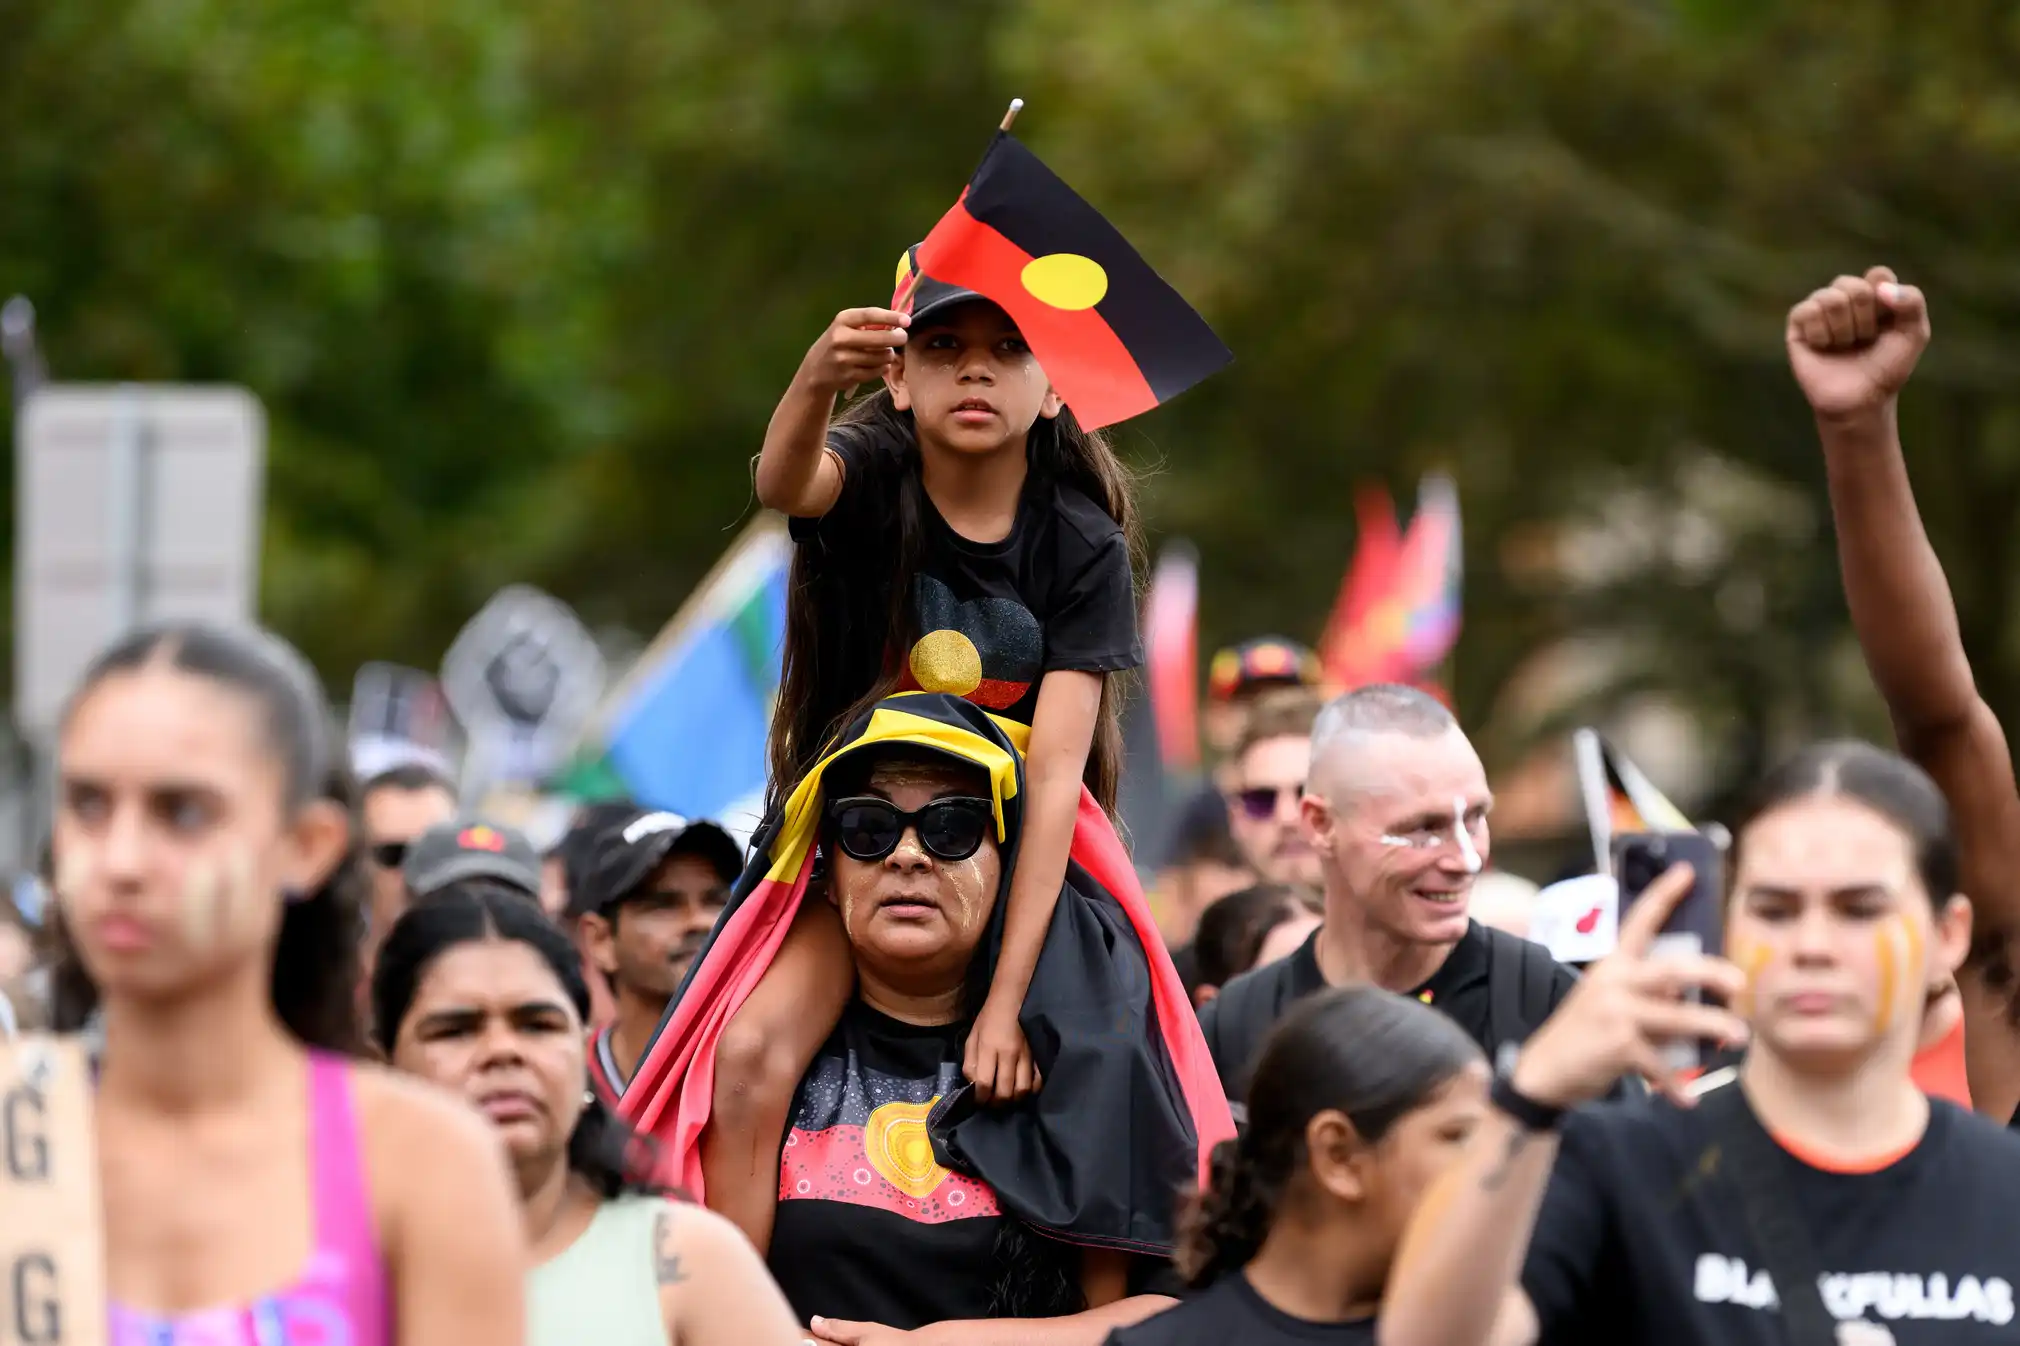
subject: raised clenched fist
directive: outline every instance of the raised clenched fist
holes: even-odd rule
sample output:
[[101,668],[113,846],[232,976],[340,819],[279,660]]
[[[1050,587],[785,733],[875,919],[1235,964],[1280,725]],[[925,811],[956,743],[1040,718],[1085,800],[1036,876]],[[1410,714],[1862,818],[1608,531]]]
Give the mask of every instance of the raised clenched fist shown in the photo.
[[1891,269],[1875,266],[1862,277],[1842,276],[1797,304],[1788,315],[1785,340],[1795,378],[1818,416],[1829,419],[1854,417],[1883,408],[1895,398],[1912,373],[1931,336],[1926,300],[1919,289],[1900,284]]

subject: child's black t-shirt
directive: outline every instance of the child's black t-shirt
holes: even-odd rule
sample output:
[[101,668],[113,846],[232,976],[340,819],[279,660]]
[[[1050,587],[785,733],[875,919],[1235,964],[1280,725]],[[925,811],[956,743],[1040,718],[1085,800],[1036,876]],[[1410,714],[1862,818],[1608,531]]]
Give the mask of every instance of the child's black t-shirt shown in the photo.
[[[1640,1099],[1591,1107],[1568,1120],[1521,1279],[1539,1317],[1541,1343],[1780,1346],[1787,1340],[1775,1288],[1747,1223],[1742,1200],[1704,1107],[1686,1110],[1659,1099]],[[2014,1212],[2020,1209],[2020,1141],[1990,1121],[1933,1099],[1927,1129],[1914,1148],[1874,1171],[1844,1172],[1815,1167],[1776,1145],[1768,1146],[1823,1271],[1820,1287],[1826,1306],[1842,1325],[1861,1320],[1884,1328],[1899,1345],[2020,1342],[2013,1287],[2020,1274],[2020,1242],[2013,1238]],[[1741,1123],[1759,1126],[1749,1109]]]
[[[1099,505],[1074,486],[1032,473],[1008,536],[996,543],[976,543],[957,534],[925,497],[923,514],[924,548],[912,598],[915,637],[899,689],[953,692],[996,714],[1029,724],[1043,674],[1057,670],[1109,673],[1137,667],[1142,658],[1129,553],[1121,528]],[[792,521],[793,538],[844,552],[858,571],[882,561],[885,574],[898,566],[897,500],[904,460],[894,446],[877,444],[851,426],[832,430],[828,444],[842,459],[845,476],[840,496],[825,517]]]

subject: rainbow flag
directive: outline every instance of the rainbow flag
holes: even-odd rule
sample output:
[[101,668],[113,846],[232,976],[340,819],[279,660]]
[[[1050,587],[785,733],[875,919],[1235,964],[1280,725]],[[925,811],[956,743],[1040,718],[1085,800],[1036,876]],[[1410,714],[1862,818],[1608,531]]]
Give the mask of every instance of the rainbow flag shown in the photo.
[[581,800],[626,796],[645,805],[718,822],[745,841],[761,819],[767,767],[766,743],[781,670],[791,541],[782,519],[765,513],[747,527],[607,699],[585,736],[582,751],[556,788]]

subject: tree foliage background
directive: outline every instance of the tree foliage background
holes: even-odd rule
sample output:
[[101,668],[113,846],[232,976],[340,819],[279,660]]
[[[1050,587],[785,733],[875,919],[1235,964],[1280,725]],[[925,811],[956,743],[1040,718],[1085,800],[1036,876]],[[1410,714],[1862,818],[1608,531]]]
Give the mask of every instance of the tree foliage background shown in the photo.
[[1269,628],[1314,637],[1351,549],[1350,488],[1370,476],[1404,492],[1431,466],[1456,473],[1467,518],[1467,627],[1452,674],[1461,710],[1503,762],[1554,721],[1519,690],[1525,663],[1567,640],[1606,655],[1585,712],[1659,694],[1692,707],[1730,781],[1795,735],[1876,722],[1845,632],[1813,433],[1781,359],[1782,312],[1831,275],[1884,260],[1930,290],[1938,337],[1904,409],[1922,508],[1955,584],[1972,661],[1995,708],[2020,723],[2013,522],[2020,503],[2020,242],[2020,13],[1990,0],[1370,0],[1031,1],[916,7],[838,0],[500,6],[469,0],[0,0],[0,288],[34,298],[51,367],[62,379],[238,380],[257,390],[272,418],[264,612],[338,683],[373,657],[432,665],[461,622],[501,583],[522,578],[644,635],[666,618],[752,506],[748,462],[799,355],[837,309],[886,297],[896,256],[953,200],[1010,95],[1030,100],[1018,131],[1190,296],[1238,353],[1236,368],[1126,431],[1156,533],[1190,535],[1203,551],[1205,644]]

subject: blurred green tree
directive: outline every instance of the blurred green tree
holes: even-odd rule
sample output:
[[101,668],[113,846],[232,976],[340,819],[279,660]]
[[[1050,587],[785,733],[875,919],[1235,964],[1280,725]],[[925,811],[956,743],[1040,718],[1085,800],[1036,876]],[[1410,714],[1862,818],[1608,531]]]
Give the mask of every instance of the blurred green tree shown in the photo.
[[1350,488],[1370,475],[1406,494],[1427,467],[1456,473],[1467,513],[1467,626],[1454,671],[1460,707],[1502,761],[1554,725],[1510,691],[1538,650],[1580,636],[1609,653],[1592,712],[1654,691],[1700,709],[1708,739],[1735,778],[1793,735],[1874,721],[1847,648],[1812,430],[1780,356],[1784,309],[1830,275],[1886,259],[1931,290],[1938,336],[1904,410],[1924,512],[1956,585],[1969,651],[1993,706],[2020,723],[2012,522],[2020,497],[2020,260],[2002,227],[2020,196],[2020,18],[1991,1],[1834,0],[1761,7],[1724,0],[1109,1],[897,8],[858,1],[510,7],[305,0],[248,10],[205,0],[0,1],[0,285],[35,297],[59,377],[243,380],[267,401],[274,428],[266,612],[338,681],[367,657],[429,663],[492,587],[521,577],[570,598],[593,620],[651,630],[719,551],[750,504],[748,461],[798,356],[836,309],[886,297],[896,256],[952,201],[1009,95],[1031,100],[1019,131],[1192,297],[1238,353],[1236,368],[1125,432],[1157,531],[1194,537],[1203,551],[1207,645],[1264,628],[1314,636],[1351,550]]

